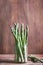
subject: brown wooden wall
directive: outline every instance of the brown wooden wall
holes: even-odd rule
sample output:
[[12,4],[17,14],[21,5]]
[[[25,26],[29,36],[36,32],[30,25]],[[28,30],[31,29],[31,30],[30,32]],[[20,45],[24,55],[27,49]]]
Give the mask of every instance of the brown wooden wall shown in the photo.
[[14,38],[11,32],[10,27],[11,26],[12,26],[14,22],[17,22],[22,23],[23,21],[24,24],[28,24],[29,28],[29,34],[28,47],[28,53],[43,53],[43,0],[0,0],[0,53],[14,53]]

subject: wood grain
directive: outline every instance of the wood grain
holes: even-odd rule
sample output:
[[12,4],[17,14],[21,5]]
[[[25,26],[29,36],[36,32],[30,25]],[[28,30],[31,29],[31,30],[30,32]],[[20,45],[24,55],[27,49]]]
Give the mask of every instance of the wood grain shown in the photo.
[[28,44],[28,53],[39,53],[43,54],[43,0],[0,0],[0,53],[15,53],[14,48],[15,50],[15,41],[10,29],[10,25],[11,26],[14,24],[12,23],[19,22],[20,24],[23,23],[26,25],[27,23],[29,27],[29,31]]
[[[26,63],[15,63],[14,61],[15,55],[13,54],[0,54],[0,65],[21,65],[19,64],[24,65],[43,65],[43,64],[38,62],[39,63],[34,63],[30,61],[29,61]],[[43,54],[34,54],[33,56],[41,58],[43,58]]]

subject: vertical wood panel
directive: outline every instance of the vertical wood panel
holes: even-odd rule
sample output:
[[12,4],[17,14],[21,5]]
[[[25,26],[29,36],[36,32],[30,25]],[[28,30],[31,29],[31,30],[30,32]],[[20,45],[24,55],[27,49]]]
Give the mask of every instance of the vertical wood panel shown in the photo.
[[14,47],[15,49],[14,45],[15,41],[14,43],[14,38],[11,32],[10,27],[11,25],[12,27],[13,23],[17,22],[22,23],[26,24],[24,25],[28,24],[29,28],[29,34],[28,47],[28,52],[31,53],[43,53],[43,0],[0,0],[0,53],[14,53]]

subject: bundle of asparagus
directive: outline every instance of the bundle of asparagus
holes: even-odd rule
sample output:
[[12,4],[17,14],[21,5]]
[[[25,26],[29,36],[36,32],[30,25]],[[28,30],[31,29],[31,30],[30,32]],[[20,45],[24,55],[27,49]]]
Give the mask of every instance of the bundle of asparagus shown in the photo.
[[19,28],[20,23],[19,25],[19,23],[15,23],[14,26],[11,27],[11,30],[15,39],[16,47],[16,60],[15,58],[16,62],[27,62],[27,60],[31,59],[32,62],[37,62],[38,61],[42,63],[43,63],[43,59],[40,59],[36,57],[30,55],[29,57],[27,54],[27,50],[28,38],[28,28],[27,24],[25,28],[24,29],[24,24],[21,24],[21,27]]
[[15,23],[14,26],[11,27],[11,31],[12,31],[14,37],[15,37],[16,49],[16,62],[27,62],[27,49],[28,37],[28,28],[27,24],[25,28],[23,23],[22,25],[21,23],[21,27],[19,28],[20,23],[19,25],[19,23]]

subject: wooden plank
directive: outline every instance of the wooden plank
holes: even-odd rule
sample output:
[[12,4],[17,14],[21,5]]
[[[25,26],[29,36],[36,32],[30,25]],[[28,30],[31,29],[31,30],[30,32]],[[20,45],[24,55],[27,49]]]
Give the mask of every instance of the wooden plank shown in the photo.
[[0,62],[2,60],[7,61],[5,60],[9,61],[9,60],[13,61],[15,57],[14,54],[0,54]]
[[29,63],[21,63],[23,64],[19,63],[17,64],[15,63],[0,63],[0,65],[43,65],[42,63],[31,63],[27,62]]
[[[0,62],[2,60],[6,61],[6,60],[10,61],[14,61],[15,57],[15,54],[0,54]],[[35,57],[37,57],[41,59],[43,59],[43,54],[29,54],[29,57],[31,55]]]
[[20,23],[24,23],[25,25],[28,24],[29,28],[29,33],[28,46],[28,53],[43,53],[43,0],[0,0],[0,53],[14,53],[14,49],[15,47],[14,42],[15,44],[14,39],[14,38],[12,34],[11,33],[9,24],[10,25],[11,25],[12,27],[13,23],[19,22]]
[[[33,63],[33,62],[29,61],[27,63],[16,63],[14,62],[15,55],[14,54],[0,54],[0,65],[20,65],[21,64],[21,65],[42,65],[42,63]],[[43,54],[32,54],[33,56],[40,57],[40,58],[43,58]],[[31,54],[30,54],[31,55]]]

